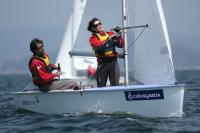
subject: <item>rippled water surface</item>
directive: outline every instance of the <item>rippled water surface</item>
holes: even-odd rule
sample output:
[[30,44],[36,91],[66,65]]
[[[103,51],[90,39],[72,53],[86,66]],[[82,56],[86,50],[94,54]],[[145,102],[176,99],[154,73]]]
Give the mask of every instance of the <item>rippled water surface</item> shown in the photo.
[[44,115],[27,111],[22,109],[18,109],[14,104],[11,95],[8,93],[20,90],[24,87],[31,82],[31,78],[27,75],[1,75],[0,80],[0,133],[64,133],[68,132],[73,133],[160,133],[164,132],[168,133],[200,133],[200,71],[177,71],[177,79],[179,83],[183,83],[187,84],[185,92],[184,103],[184,109],[183,107],[184,114],[182,118],[149,118],[128,114],[101,114],[95,113],[75,114],[55,115]]

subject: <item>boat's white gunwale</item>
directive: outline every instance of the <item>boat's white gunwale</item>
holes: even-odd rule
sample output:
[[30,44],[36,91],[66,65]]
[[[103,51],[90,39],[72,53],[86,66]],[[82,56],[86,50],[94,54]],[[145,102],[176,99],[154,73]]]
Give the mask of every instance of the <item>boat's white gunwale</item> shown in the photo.
[[77,90],[71,90],[73,89],[65,90],[54,90],[46,92],[42,92],[37,90],[35,91],[26,91],[18,92],[14,92],[10,93],[13,95],[26,94],[40,94],[51,93],[49,94],[54,93],[69,93],[74,92],[72,93],[81,92],[93,92],[102,91],[100,92],[107,91],[126,91],[131,90],[135,89],[133,90],[146,89],[160,89],[158,88],[163,89],[170,89],[174,87],[183,87],[186,85],[184,84],[175,84],[173,85],[136,85],[120,86],[112,86],[108,87],[94,88],[89,88]]

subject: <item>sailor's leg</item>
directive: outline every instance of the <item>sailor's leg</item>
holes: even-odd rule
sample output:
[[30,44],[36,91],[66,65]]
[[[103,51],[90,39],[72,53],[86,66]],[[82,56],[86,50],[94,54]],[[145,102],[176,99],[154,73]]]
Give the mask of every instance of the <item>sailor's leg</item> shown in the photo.
[[101,63],[103,64],[98,64],[97,70],[96,73],[97,87],[105,87],[107,82],[108,74],[106,68],[106,64]]
[[109,69],[109,78],[111,86],[115,86],[119,85],[119,83],[120,71],[119,66],[117,61],[113,61],[112,63],[113,64],[109,66],[111,66]]
[[58,90],[73,89],[77,89],[78,86],[76,82],[72,80],[67,80],[63,79],[61,80],[56,80],[51,83],[52,84],[42,86],[41,88],[40,86],[40,89],[45,91],[54,90]]

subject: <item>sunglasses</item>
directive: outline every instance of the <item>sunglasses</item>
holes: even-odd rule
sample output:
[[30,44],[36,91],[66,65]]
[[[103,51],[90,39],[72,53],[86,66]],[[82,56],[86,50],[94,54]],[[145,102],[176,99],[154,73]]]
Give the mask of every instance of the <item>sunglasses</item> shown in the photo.
[[37,48],[38,50],[44,48],[44,47],[43,43],[42,45],[38,45]]
[[100,25],[102,25],[102,23],[100,22],[96,24],[92,24],[94,25],[92,27],[96,28],[97,27]]

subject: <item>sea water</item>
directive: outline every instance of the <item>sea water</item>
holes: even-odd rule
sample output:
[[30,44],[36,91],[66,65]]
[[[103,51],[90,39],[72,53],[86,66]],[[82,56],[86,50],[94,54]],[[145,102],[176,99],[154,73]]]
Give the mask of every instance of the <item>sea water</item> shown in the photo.
[[200,71],[194,71],[180,71],[176,72],[178,82],[186,84],[185,96],[184,97],[183,117],[179,118],[148,118],[126,113],[107,114],[97,113],[88,113],[80,114],[80,113],[60,115],[45,115],[24,110],[18,108],[14,105],[12,96],[8,93],[22,90],[27,84],[31,83],[31,79],[29,75],[1,75],[0,78],[0,133],[68,133],[66,132],[73,133],[164,133],[162,132],[171,133],[200,133]]

